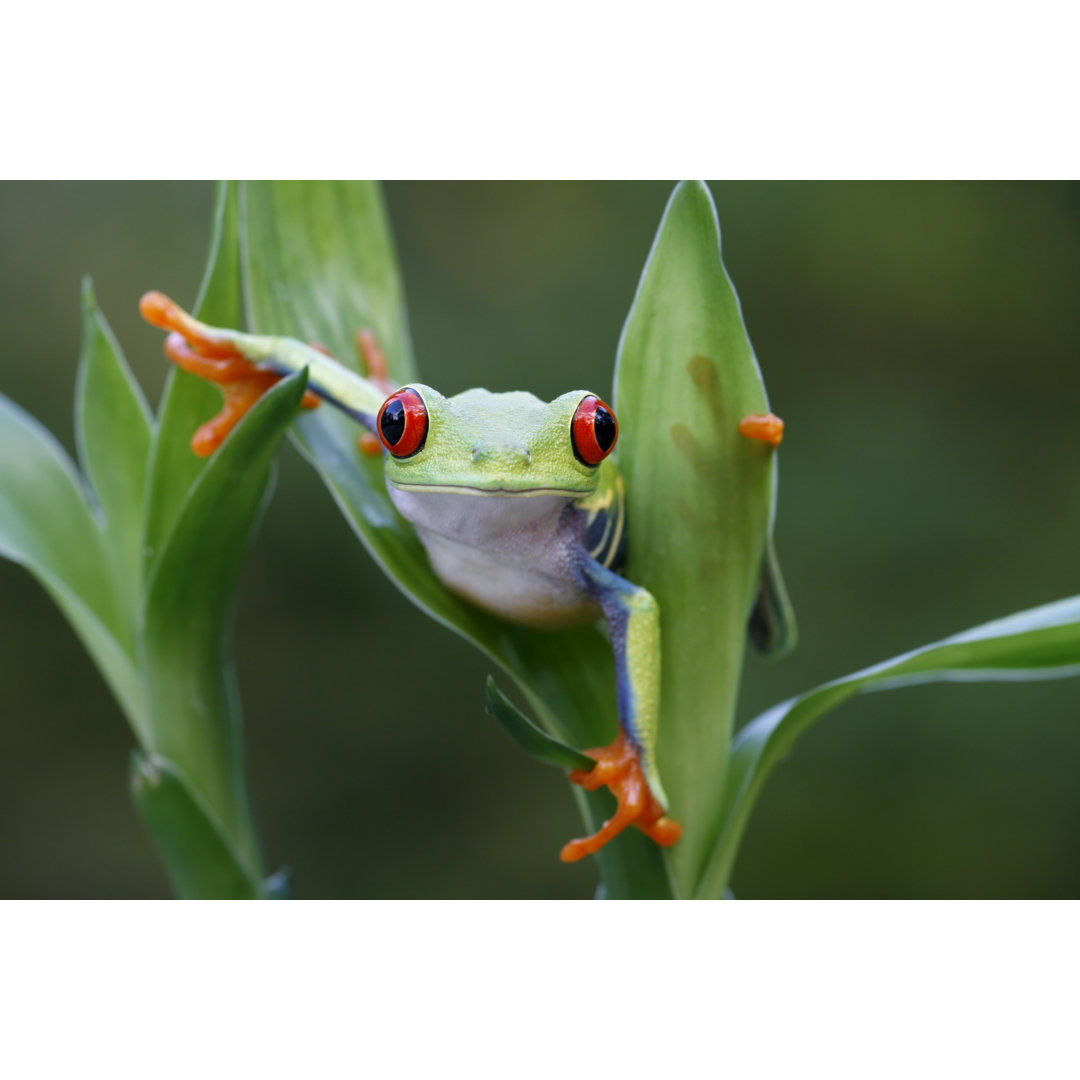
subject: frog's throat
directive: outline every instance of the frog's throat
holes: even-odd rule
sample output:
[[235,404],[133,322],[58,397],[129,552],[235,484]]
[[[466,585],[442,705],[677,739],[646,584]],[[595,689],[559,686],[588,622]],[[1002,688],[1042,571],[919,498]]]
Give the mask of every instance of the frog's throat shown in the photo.
[[459,495],[514,497],[558,496],[570,499],[578,499],[591,493],[591,488],[528,487],[522,488],[489,487],[461,484],[439,484],[407,483],[391,479],[388,481],[397,489],[413,493],[435,493]]

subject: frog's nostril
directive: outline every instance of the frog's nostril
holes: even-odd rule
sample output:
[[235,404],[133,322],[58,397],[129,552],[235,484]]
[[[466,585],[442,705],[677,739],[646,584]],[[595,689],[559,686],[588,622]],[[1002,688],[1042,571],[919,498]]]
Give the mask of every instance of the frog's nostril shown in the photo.
[[474,446],[471,454],[473,462],[478,461],[481,456],[481,451],[479,447]]

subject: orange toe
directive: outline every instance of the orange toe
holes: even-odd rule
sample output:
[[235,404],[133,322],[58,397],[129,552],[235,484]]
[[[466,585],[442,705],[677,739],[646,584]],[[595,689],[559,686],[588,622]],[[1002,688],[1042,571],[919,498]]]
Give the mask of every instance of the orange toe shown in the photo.
[[[221,412],[197,430],[191,441],[192,451],[200,457],[208,457],[218,448],[236,425],[266,391],[284,376],[248,361],[235,344],[219,332],[201,323],[161,292],[148,292],[140,300],[140,313],[152,325],[169,331],[164,348],[166,356],[185,371],[220,387],[225,399]],[[303,396],[300,406],[309,410],[320,404],[320,398],[309,389]]]
[[367,456],[374,456],[381,455],[382,451],[382,447],[377,437],[371,432],[365,432],[357,438],[357,444],[360,451]]
[[279,375],[250,366],[250,371],[240,378],[232,382],[220,384],[225,396],[223,408],[219,414],[198,429],[191,441],[192,451],[200,457],[208,457],[222,444],[227,436],[268,389],[281,379]]
[[652,793],[641,766],[639,750],[622,732],[610,746],[586,751],[589,756],[596,759],[597,765],[590,771],[574,770],[568,779],[589,791],[606,785],[617,798],[616,813],[592,836],[574,840],[565,845],[560,853],[560,859],[565,862],[575,862],[600,850],[628,826],[634,825],[661,846],[672,846],[681,837],[681,825],[666,816],[665,809]]
[[740,421],[738,429],[743,436],[752,439],[765,442],[773,446],[778,446],[782,440],[784,428],[784,422],[778,417],[773,414],[749,414]]
[[185,311],[174,301],[160,292],[152,291],[141,296],[139,305],[140,313],[151,325],[180,334],[198,355],[212,359],[227,359],[240,358],[241,354],[235,345]]
[[149,291],[142,296],[139,303],[139,309],[142,316],[149,323],[161,329],[174,329],[176,304],[163,294],[157,291]]

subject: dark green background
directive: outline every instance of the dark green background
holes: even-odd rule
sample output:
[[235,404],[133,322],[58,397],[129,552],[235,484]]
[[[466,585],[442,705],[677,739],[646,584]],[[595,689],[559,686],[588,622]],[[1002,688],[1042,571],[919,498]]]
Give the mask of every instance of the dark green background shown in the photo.
[[[1073,184],[715,184],[726,257],[776,410],[789,423],[782,456],[778,545],[801,624],[801,647],[785,663],[748,663],[741,718],[812,685],[985,620],[1080,591],[1077,418],[1080,414],[1080,190]],[[312,472],[290,447],[239,593],[236,642],[255,802],[270,864],[291,863],[300,897],[580,897],[592,895],[593,868],[558,864],[557,849],[581,827],[562,775],[526,760],[482,712],[487,661],[418,613],[377,573]],[[816,727],[769,782],[749,832],[733,883],[738,896],[1075,896],[1080,890],[1080,680],[1057,683],[920,688],[859,698]],[[402,264],[422,377],[449,394],[474,385],[554,396],[575,385],[607,390],[618,336],[671,184],[391,184],[386,191]],[[101,680],[43,591],[19,568],[0,562],[0,896],[165,896],[165,873],[127,798],[126,775],[131,736]],[[79,329],[78,280],[86,273],[153,403],[165,379],[160,334],[139,322],[136,300],[149,287],[192,301],[207,245],[211,187],[201,184],[7,184],[0,186],[0,389],[49,425],[69,449]]]

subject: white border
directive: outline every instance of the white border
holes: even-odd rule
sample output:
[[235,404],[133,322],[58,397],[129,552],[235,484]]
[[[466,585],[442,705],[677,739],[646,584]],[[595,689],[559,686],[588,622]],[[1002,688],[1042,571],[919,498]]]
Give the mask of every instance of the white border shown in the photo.
[[339,1077],[419,1077],[688,1076],[857,1078],[1070,1076],[1076,1073],[1074,973],[1080,956],[1076,903],[815,903],[607,904],[586,902],[520,903],[60,904],[8,903],[0,906],[7,927],[0,1071],[11,1077]]
[[0,79],[5,109],[3,172],[8,177],[202,177],[207,174],[542,178],[716,175],[732,178],[853,177],[1068,177],[1077,175],[1075,47],[1064,6],[1034,0],[1022,9],[921,0],[902,6],[779,2],[709,5],[683,0],[652,7],[560,0],[541,6],[421,3],[347,6],[314,0],[299,8],[193,0],[181,7],[103,3],[9,6],[2,23],[6,48]]

